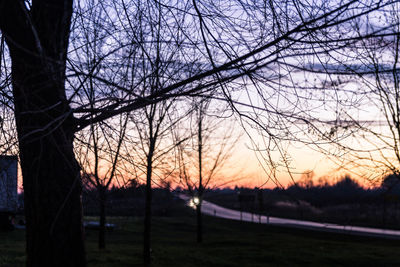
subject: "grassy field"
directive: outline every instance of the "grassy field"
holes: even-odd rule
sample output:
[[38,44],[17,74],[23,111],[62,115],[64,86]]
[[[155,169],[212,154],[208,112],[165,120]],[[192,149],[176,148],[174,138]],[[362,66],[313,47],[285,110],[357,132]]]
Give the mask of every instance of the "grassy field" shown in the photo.
[[[346,265],[361,266],[400,266],[400,258],[398,254],[400,247],[400,241],[349,236],[329,233],[323,233],[305,230],[291,229],[230,221],[205,216],[205,229],[204,244],[195,244],[195,230],[194,217],[154,218],[153,223],[153,266],[267,266],[341,266]],[[141,266],[142,240],[142,218],[110,218],[109,222],[116,222],[120,228],[107,233],[107,248],[103,251],[97,250],[97,232],[93,230],[87,230],[87,246],[89,266],[121,267],[126,266]],[[23,266],[25,258],[24,253],[24,230],[16,230],[8,233],[0,233],[0,266]]]

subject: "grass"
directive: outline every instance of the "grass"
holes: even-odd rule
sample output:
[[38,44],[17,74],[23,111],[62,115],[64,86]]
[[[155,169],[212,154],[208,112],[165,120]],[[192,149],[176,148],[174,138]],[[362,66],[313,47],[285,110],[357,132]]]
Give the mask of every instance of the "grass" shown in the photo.
[[[397,255],[400,248],[400,241],[361,237],[296,229],[292,229],[231,221],[209,217],[204,218],[205,223],[204,244],[195,244],[195,227],[193,214],[188,217],[154,218],[152,238],[153,246],[153,266],[283,266],[341,266],[345,265],[362,266],[400,266],[400,259]],[[97,248],[97,232],[93,230],[87,230],[88,266],[105,267],[142,266],[142,218],[122,218],[109,218],[108,220],[119,224],[119,229],[107,233],[107,248],[101,252]],[[23,266],[25,261],[24,250],[24,230],[16,230],[8,233],[0,233],[0,266]]]

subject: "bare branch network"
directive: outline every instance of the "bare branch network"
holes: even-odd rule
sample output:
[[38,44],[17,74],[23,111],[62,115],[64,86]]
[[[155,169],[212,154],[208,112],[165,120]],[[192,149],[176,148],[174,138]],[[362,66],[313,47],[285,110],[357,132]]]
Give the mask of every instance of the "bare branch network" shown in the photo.
[[[291,170],[288,148],[291,143],[302,142],[336,160],[340,166],[368,166],[382,173],[388,171],[398,173],[400,162],[400,116],[398,64],[400,36],[399,0],[281,1],[207,0],[203,1],[63,0],[44,1],[14,0],[0,0],[0,153],[19,154],[23,178],[27,224],[27,266],[86,266],[80,197],[82,188],[82,169],[93,183],[103,188],[111,185],[112,177],[119,176],[130,166],[132,175],[145,176],[150,192],[153,174],[172,174],[183,166],[166,164],[165,155],[173,155],[176,163],[180,153],[178,147],[195,135],[175,128],[193,112],[193,98],[215,102],[215,117],[235,117],[250,137],[269,178],[276,182],[277,173],[282,169]],[[110,169],[101,177],[98,167],[100,161],[108,162]],[[152,166],[158,166],[167,172],[153,172]]]

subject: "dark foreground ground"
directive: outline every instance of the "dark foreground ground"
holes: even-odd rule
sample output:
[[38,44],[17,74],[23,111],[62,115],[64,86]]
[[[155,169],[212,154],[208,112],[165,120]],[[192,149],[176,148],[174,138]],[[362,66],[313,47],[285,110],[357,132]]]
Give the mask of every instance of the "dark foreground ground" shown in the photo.
[[[203,244],[196,244],[194,232],[195,228],[193,213],[186,217],[156,217],[153,221],[153,266],[284,266],[344,266],[400,266],[400,259],[398,255],[400,247],[400,241],[342,235],[295,229],[291,229],[231,221],[215,218],[205,217],[205,240]],[[97,230],[87,230],[88,266],[95,266],[119,267],[128,266],[142,266],[142,218],[114,217],[108,221],[118,224],[119,228],[107,233],[107,248],[103,251],[97,250]],[[24,229],[6,233],[0,233],[0,266],[23,266],[25,258],[24,253]]]

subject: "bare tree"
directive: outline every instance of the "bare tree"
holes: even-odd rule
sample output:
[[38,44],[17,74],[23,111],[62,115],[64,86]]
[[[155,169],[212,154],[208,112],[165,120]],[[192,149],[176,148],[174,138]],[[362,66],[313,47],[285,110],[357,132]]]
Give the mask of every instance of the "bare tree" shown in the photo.
[[[236,140],[233,135],[233,128],[229,127],[225,128],[221,127],[222,119],[211,115],[210,99],[195,101],[194,106],[191,116],[190,126],[191,134],[189,141],[177,145],[179,169],[178,176],[181,185],[188,190],[192,198],[191,203],[196,207],[197,229],[197,243],[203,242],[203,224],[201,210],[204,193],[207,188],[211,186],[211,183],[218,183],[217,179],[221,177],[221,172],[232,155],[232,151]],[[220,117],[224,111],[219,109]]]
[[[314,76],[318,78],[320,86],[326,88],[325,92],[320,94],[327,103],[323,104],[325,110],[330,110],[334,116],[327,120],[321,120],[315,123],[319,127],[318,131],[314,131],[311,138],[319,137],[322,141],[314,147],[329,156],[341,168],[354,175],[366,179],[370,184],[379,185],[382,179],[389,173],[399,174],[400,164],[399,142],[400,136],[400,111],[399,70],[398,66],[400,42],[399,28],[400,22],[398,15],[399,7],[397,2],[396,4],[382,9],[378,14],[369,14],[366,18],[352,21],[348,28],[353,28],[353,34],[359,37],[342,49],[343,53],[336,53],[336,58],[326,65],[321,62],[303,67],[303,71],[312,71]],[[313,101],[322,105],[321,100]]]
[[[143,257],[145,265],[149,266],[151,262],[151,240],[152,196],[152,184],[157,183],[161,184],[161,181],[168,178],[168,171],[173,163],[168,160],[169,154],[173,152],[175,144],[172,140],[172,129],[183,116],[178,112],[175,106],[179,101],[165,101],[155,104],[151,104],[143,109],[144,115],[142,116],[137,115],[131,117],[134,122],[139,141],[137,141],[140,145],[136,148],[136,152],[133,156],[134,165],[142,167],[142,173],[145,177],[145,183],[146,187],[145,196],[144,230]],[[139,172],[138,177],[142,176]]]
[[81,132],[76,137],[76,154],[82,170],[83,182],[90,188],[96,188],[98,194],[99,212],[99,233],[98,246],[101,250],[105,248],[106,213],[107,193],[111,185],[124,185],[124,181],[117,181],[122,176],[120,160],[120,156],[124,139],[127,129],[128,116],[125,115],[114,119],[114,123],[110,122],[104,123],[92,124],[88,129]]
[[19,153],[24,182],[25,210],[27,225],[27,266],[85,266],[85,251],[83,239],[82,210],[80,201],[81,187],[79,167],[74,156],[72,144],[76,127],[75,120],[65,92],[65,71],[73,5],[72,1],[53,1],[50,6],[46,2],[28,1],[0,1],[0,28],[8,48],[12,65],[13,102],[19,143]]
[[[358,26],[357,31],[360,36],[364,32],[374,32],[379,31],[384,32],[379,36],[358,42],[356,46],[352,47],[352,54],[357,55],[357,60],[352,64],[344,64],[350,73],[346,78],[342,78],[344,85],[351,81],[356,81],[361,85],[352,91],[351,98],[359,100],[357,107],[362,111],[357,114],[345,111],[343,115],[348,124],[338,126],[338,131],[349,131],[349,128],[355,132],[353,139],[359,139],[354,142],[341,143],[342,149],[348,152],[347,160],[350,161],[350,166],[364,169],[365,175],[373,184],[381,184],[379,179],[390,173],[400,174],[400,149],[399,145],[400,135],[400,105],[399,60],[400,38],[399,29],[400,25],[399,10],[399,4],[387,8],[384,16],[362,27]],[[362,142],[363,146],[355,145]]]

